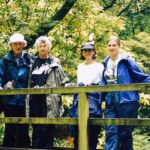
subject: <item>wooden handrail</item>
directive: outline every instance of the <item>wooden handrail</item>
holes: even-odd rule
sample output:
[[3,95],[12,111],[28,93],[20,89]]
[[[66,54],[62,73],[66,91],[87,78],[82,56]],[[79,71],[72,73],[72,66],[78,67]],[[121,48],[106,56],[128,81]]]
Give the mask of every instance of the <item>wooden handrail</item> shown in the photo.
[[150,84],[148,83],[143,83],[139,84],[139,83],[137,84],[124,84],[112,85],[98,86],[94,86],[76,87],[68,87],[50,88],[33,88],[15,89],[8,89],[0,90],[0,95],[7,95],[30,94],[68,94],[79,93],[96,92],[103,92],[120,91],[150,91]]
[[135,125],[146,126],[150,126],[150,119],[148,118],[137,119],[129,118],[106,119],[96,118],[89,119],[89,108],[86,93],[91,92],[101,92],[122,91],[150,91],[150,84],[148,83],[144,83],[140,84],[113,85],[97,86],[76,87],[70,87],[50,88],[37,88],[17,89],[8,89],[0,90],[0,95],[12,95],[25,94],[23,95],[30,94],[69,94],[78,93],[79,95],[79,105],[78,107],[79,115],[78,119],[68,118],[32,118],[10,117],[0,118],[0,123],[13,123],[22,124],[26,123],[33,124],[63,124],[78,125],[79,127],[79,150],[87,150],[89,149],[88,144],[88,128],[89,124],[94,125]]
[[[68,118],[36,118],[14,117],[1,117],[0,119],[0,123],[2,123],[23,124],[27,123],[32,124],[51,124],[74,125],[78,125],[78,119]],[[142,118],[138,119],[134,118],[118,118],[112,119],[104,118],[106,119],[100,118],[90,118],[89,120],[89,124],[94,125],[128,125],[145,126],[150,126],[150,118]]]

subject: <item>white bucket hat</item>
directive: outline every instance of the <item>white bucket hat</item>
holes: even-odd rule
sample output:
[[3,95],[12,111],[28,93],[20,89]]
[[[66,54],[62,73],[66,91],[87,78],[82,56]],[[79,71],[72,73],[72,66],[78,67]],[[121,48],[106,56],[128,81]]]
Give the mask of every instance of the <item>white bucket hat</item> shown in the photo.
[[27,45],[27,41],[25,40],[23,35],[19,33],[15,33],[10,37],[8,45],[10,46],[11,43],[18,42],[23,42],[24,43],[24,47],[28,46]]

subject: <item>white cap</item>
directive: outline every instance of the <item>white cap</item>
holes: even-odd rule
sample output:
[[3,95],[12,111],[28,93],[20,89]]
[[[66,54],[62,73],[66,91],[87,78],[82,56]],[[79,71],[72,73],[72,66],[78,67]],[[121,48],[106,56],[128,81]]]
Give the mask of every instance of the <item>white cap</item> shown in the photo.
[[18,42],[23,42],[24,43],[24,47],[28,46],[27,45],[27,41],[25,40],[23,35],[19,33],[15,33],[10,37],[9,41],[8,45],[9,43],[9,47],[11,43]]

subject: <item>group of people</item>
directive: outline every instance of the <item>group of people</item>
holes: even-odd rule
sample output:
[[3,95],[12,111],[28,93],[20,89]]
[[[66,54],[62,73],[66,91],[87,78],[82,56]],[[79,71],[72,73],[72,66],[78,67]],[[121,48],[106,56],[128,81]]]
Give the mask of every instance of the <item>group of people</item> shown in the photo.
[[[22,34],[14,33],[9,40],[10,51],[0,60],[0,90],[10,88],[25,88],[29,87],[33,88],[48,87],[57,87],[64,86],[69,81],[61,66],[59,61],[57,58],[53,58],[49,53],[52,46],[48,37],[42,36],[36,40],[35,45],[38,53],[34,58],[22,49],[26,47],[27,43]],[[150,75],[144,74],[132,58],[120,52],[120,39],[116,36],[111,36],[107,42],[107,47],[108,55],[104,60],[102,64],[95,61],[96,56],[96,50],[94,44],[90,43],[83,44],[81,47],[81,54],[80,58],[84,61],[78,65],[77,72],[77,85],[80,86],[99,85],[116,84],[130,84],[139,82],[140,83],[150,83]],[[3,109],[5,117],[26,117],[27,108],[29,107],[29,117],[39,117],[56,118],[61,117],[62,106],[61,95],[57,94],[44,94],[40,95],[30,95],[28,104],[25,95],[3,96]],[[138,105],[139,95],[137,91],[120,91],[122,92],[87,93],[89,105],[90,118],[102,118],[102,111],[101,107],[102,101],[105,101],[106,105],[104,112],[104,118],[137,118],[138,110]],[[55,125],[46,125],[32,124],[32,140],[30,141],[28,124],[11,124],[6,122],[3,143],[3,147],[31,147],[37,149],[49,149],[53,146],[53,142],[55,134]],[[133,150],[132,137],[133,126],[126,126],[106,125],[106,137],[105,150]],[[89,130],[89,150],[96,150],[98,138],[98,135],[101,129],[101,126],[95,125],[90,125]],[[73,103],[70,108],[70,118],[78,118],[78,95],[75,93]],[[74,138],[74,143],[75,149],[78,149],[78,126],[72,126],[71,131]]]

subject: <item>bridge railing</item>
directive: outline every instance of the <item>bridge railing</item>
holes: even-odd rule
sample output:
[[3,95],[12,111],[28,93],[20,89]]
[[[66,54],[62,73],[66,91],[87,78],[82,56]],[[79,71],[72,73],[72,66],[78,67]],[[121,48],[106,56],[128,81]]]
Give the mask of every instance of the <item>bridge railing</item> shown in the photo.
[[88,102],[86,93],[93,92],[102,92],[123,91],[138,91],[149,92],[150,90],[150,86],[149,82],[144,84],[136,84],[116,85],[96,86],[76,87],[70,87],[50,88],[38,88],[18,89],[8,89],[0,90],[0,95],[8,95],[29,94],[71,94],[78,93],[79,95],[79,100],[78,107],[79,115],[78,119],[68,118],[34,118],[8,117],[0,118],[0,123],[17,123],[21,124],[25,123],[40,124],[63,124],[61,125],[67,124],[78,125],[79,129],[79,150],[87,150],[89,149],[88,144],[88,128],[89,124],[96,125],[133,125],[150,126],[150,119],[148,118],[137,119],[131,118],[121,119],[123,118],[111,119],[100,119],[92,118],[94,119],[89,119],[89,104]]

